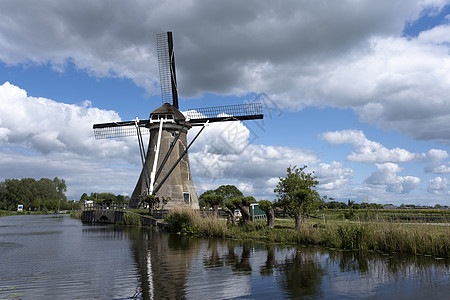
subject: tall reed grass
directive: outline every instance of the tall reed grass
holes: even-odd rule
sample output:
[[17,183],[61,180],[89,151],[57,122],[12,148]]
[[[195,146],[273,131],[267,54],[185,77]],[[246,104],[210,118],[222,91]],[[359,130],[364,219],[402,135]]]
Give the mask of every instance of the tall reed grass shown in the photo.
[[[353,223],[348,222],[310,223],[303,223],[298,230],[286,225],[286,220],[276,220],[274,229],[268,228],[263,221],[253,222],[246,226],[235,225],[227,227],[225,221],[211,217],[203,217],[196,211],[189,209],[173,211],[166,220],[175,232],[225,238],[260,240],[270,242],[290,243],[308,245],[319,245],[346,250],[375,251],[386,253],[398,252],[403,253],[411,253],[417,255],[430,255],[440,257],[450,257],[450,226],[443,226],[420,224],[400,224],[391,222]],[[184,220],[183,226],[175,226],[180,220]]]
[[140,215],[132,212],[125,212],[123,216],[122,224],[124,225],[141,226],[142,224]]

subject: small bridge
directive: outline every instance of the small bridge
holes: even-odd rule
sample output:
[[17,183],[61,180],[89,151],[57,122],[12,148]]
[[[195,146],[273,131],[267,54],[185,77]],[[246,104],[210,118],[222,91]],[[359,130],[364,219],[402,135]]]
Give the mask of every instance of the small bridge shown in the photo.
[[[83,223],[98,224],[124,224],[124,218],[125,214],[134,214],[134,213],[126,210],[126,207],[109,207],[102,205],[96,205],[94,206],[85,206],[82,214],[81,219]],[[140,218],[140,224],[143,226],[157,226],[163,228],[167,227],[167,224],[160,222],[162,221],[151,217],[135,214],[137,216]]]

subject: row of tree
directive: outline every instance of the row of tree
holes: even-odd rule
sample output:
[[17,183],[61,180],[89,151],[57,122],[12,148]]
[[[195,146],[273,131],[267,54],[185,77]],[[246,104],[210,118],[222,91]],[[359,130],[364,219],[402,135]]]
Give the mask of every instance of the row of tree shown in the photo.
[[[274,226],[274,209],[280,209],[284,211],[295,220],[295,226],[298,228],[306,215],[313,210],[324,206],[325,202],[314,188],[319,183],[313,173],[305,173],[306,166],[298,168],[296,166],[288,168],[286,177],[280,178],[275,190],[277,197],[276,201],[262,200],[258,202],[260,208],[265,211],[269,228]],[[254,197],[246,196],[233,185],[223,185],[214,190],[208,190],[199,197],[199,202],[200,206],[208,206],[212,208],[214,217],[217,217],[217,212],[219,207],[223,209],[227,214],[229,224],[235,224],[235,217],[234,210],[239,209],[242,216],[242,222],[245,226],[250,220],[250,205],[257,202]]]
[[[382,209],[384,205],[373,203],[369,203],[363,202],[359,204],[352,200],[348,200],[347,203],[335,201],[333,198],[321,197],[315,188],[319,183],[314,175],[305,171],[306,166],[300,167],[294,166],[287,168],[287,176],[279,178],[279,181],[274,191],[276,194],[276,200],[272,202],[268,200],[262,200],[258,202],[259,207],[266,213],[268,226],[273,227],[274,217],[274,210],[280,210],[286,212],[295,222],[295,226],[298,228],[305,217],[313,211],[319,209]],[[218,208],[222,208],[228,215],[228,223],[235,223],[234,213],[235,208],[241,211],[243,224],[246,224],[250,218],[249,208],[251,203],[257,202],[253,197],[246,197],[234,185],[223,185],[214,190],[208,190],[199,197],[199,201],[200,207],[211,207],[213,211],[213,215],[216,216]]]
[[[319,194],[315,189],[318,183],[314,174],[305,172],[306,166],[300,167],[295,166],[287,168],[287,172],[286,177],[281,177],[274,191],[277,197],[276,201],[262,200],[258,202],[259,206],[266,214],[268,227],[274,227],[274,215],[275,209],[279,209],[287,213],[290,217],[294,219],[296,228],[298,228],[305,217],[313,210],[326,207],[325,197],[321,198]],[[233,185],[223,185],[214,190],[208,190],[199,197],[199,202],[200,206],[208,206],[212,208],[214,216],[217,216],[217,211],[220,206],[227,214],[228,218],[228,223],[235,224],[235,219],[234,210],[239,209],[241,212],[243,225],[250,221],[250,205],[257,202],[253,197],[246,196]],[[352,205],[356,205],[353,201]]]
[[122,195],[116,195],[112,193],[106,192],[102,193],[91,193],[88,197],[87,193],[83,193],[80,199],[80,202],[84,203],[84,201],[93,201],[96,203],[102,203],[109,204],[109,205],[113,203],[121,204],[128,203],[131,197]]
[[23,205],[24,210],[38,211],[45,210],[53,211],[59,208],[62,209],[72,209],[73,203],[69,203],[64,193],[66,192],[67,188],[65,181],[66,180],[56,177],[52,180],[47,178],[42,178],[39,180],[32,178],[10,179],[0,182],[0,210],[16,210],[19,204]]

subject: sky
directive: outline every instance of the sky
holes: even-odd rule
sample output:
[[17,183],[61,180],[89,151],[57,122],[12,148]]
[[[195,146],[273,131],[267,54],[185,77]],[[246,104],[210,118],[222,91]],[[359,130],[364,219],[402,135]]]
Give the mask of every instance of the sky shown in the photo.
[[[0,5],[0,181],[12,178],[62,178],[67,181],[67,198],[78,200],[83,193],[102,192],[130,195],[138,179],[141,167],[137,137],[95,141],[91,125],[98,123],[148,118],[149,113],[161,105],[155,34],[167,31],[173,32],[180,110],[259,101],[263,104],[265,119],[212,124],[203,131],[188,153],[197,194],[224,184],[234,184],[245,194],[260,199],[275,200],[274,188],[289,166],[304,166],[317,177],[319,195],[338,200],[387,204],[450,205],[450,0],[412,0],[274,1],[171,1],[133,0],[127,1],[1,0]],[[198,128],[190,129],[188,138],[192,139]]]

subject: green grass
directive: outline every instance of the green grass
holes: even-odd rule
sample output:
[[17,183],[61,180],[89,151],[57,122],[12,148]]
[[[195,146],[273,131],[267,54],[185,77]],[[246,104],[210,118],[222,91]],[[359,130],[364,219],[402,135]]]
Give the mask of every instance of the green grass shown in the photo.
[[384,220],[379,222],[373,221],[364,222],[358,221],[345,221],[341,219],[308,219],[297,231],[294,227],[294,222],[290,219],[275,219],[275,228],[269,229],[264,221],[255,221],[246,226],[233,225],[228,228],[224,219],[214,219],[210,217],[203,218],[197,212],[190,210],[172,212],[172,214],[185,214],[189,217],[185,228],[195,228],[195,230],[180,232],[186,234],[193,233],[197,235],[225,238],[258,240],[269,242],[309,245],[317,245],[345,250],[376,251],[384,253],[411,253],[417,255],[430,255],[438,257],[450,257],[450,226],[446,225],[428,224],[423,223],[411,224],[393,222]]
[[123,218],[122,224],[124,225],[141,226],[142,222],[141,221],[141,215],[138,214],[133,212],[128,212],[128,211],[124,213]]

